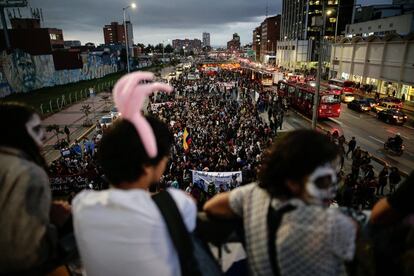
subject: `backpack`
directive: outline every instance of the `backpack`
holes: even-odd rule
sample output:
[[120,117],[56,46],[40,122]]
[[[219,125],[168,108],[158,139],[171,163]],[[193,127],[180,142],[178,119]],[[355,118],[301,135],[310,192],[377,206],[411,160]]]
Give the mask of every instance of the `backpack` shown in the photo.
[[152,196],[164,219],[170,236],[178,255],[181,269],[181,275],[186,276],[219,276],[223,275],[220,267],[206,245],[192,233],[188,232],[178,208],[173,198],[166,190]]

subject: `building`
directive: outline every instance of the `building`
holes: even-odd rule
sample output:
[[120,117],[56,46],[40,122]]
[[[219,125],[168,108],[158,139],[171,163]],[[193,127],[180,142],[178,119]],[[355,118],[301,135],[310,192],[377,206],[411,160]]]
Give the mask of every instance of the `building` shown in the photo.
[[[34,55],[51,54],[54,49],[64,49],[64,44],[63,33],[61,29],[53,28],[41,28],[39,19],[25,18],[11,18],[12,25],[12,29],[8,29],[8,33],[10,42],[11,49],[20,49],[27,53]],[[0,37],[0,51],[5,50],[6,46],[5,40],[3,34]]]
[[414,0],[393,0],[393,4],[396,5],[405,5],[409,4],[414,5]]
[[336,37],[344,33],[346,24],[351,23],[354,4],[355,0],[330,0],[326,1],[325,12],[325,23],[322,19],[322,0],[283,0],[282,6],[281,27],[280,39],[276,51],[276,65],[292,69],[315,67],[318,59],[318,54],[316,42],[319,39],[322,22],[325,26],[323,37],[325,41],[323,47],[323,60],[329,64],[330,48],[328,41],[334,41]]
[[204,31],[202,35],[203,41],[203,42],[202,46],[204,47],[208,46],[206,47],[211,47],[210,40],[210,33],[205,32]]
[[369,84],[374,86],[374,90],[386,95],[395,91],[398,98],[404,96],[406,100],[414,101],[414,36],[412,32],[410,35],[402,36],[395,34],[388,34],[384,36],[355,37],[351,38],[344,38],[338,43],[332,46],[336,49],[332,53],[332,61],[333,70],[337,72],[337,78],[347,79],[364,84]]
[[411,12],[414,10],[414,4],[407,3],[395,4],[395,2],[410,2],[408,1],[394,1],[394,4],[373,5],[360,7],[355,10],[354,21],[350,23],[357,23],[380,19],[388,17],[397,16]]
[[179,51],[183,48],[186,52],[187,51],[201,52],[202,48],[202,44],[201,40],[197,39],[174,39],[172,42],[172,48],[173,46],[174,50]]
[[269,57],[275,58],[277,46],[277,41],[280,40],[280,29],[281,15],[276,15],[278,16],[269,17],[264,20],[261,24],[261,38],[260,61],[265,63],[265,57],[268,61]]
[[382,36],[387,34],[394,33],[401,35],[406,35],[414,31],[414,13],[403,14],[403,15],[388,17],[380,19],[357,23],[351,24],[346,26],[346,36],[349,37],[358,36],[367,37],[371,35],[375,35]]
[[36,18],[11,18],[10,21],[12,28],[13,29],[36,29],[41,28],[40,21],[40,19]]
[[254,28],[253,35],[252,44],[252,48],[255,53],[255,60],[258,61],[260,60],[261,48],[261,26]]
[[81,42],[78,40],[68,40],[66,41],[65,39],[64,44],[65,48],[78,47],[82,46],[81,45]]
[[241,45],[240,40],[240,38],[238,34],[234,32],[232,40],[228,41],[227,44],[227,50],[230,51],[236,51],[240,50]]
[[[111,22],[111,24],[109,25],[105,25],[103,28],[104,37],[104,41],[106,45],[115,44],[121,44],[125,45],[125,29],[124,24],[120,24],[117,22]],[[130,21],[126,21],[126,25],[128,40],[128,48],[130,51],[132,57],[133,55],[133,50],[132,52],[133,42],[133,29],[132,25]]]

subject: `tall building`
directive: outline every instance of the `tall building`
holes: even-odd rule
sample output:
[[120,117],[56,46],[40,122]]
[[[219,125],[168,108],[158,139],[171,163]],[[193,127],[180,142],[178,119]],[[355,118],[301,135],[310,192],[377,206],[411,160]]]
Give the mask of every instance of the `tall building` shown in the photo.
[[257,27],[256,27],[253,32],[252,49],[255,53],[255,60],[258,61],[260,60],[261,46],[261,26]]
[[209,47],[211,46],[210,41],[210,33],[205,32],[204,31],[202,35],[203,43],[203,47],[209,46]]
[[[281,36],[283,40],[303,40],[314,39],[318,37],[320,30],[314,23],[317,16],[322,16],[322,0],[318,0],[314,1],[310,0],[283,0],[281,24],[282,25]],[[335,35],[336,20],[338,16],[338,33],[340,34],[345,28],[346,24],[352,23],[351,22],[353,10],[353,5],[355,5],[355,0],[325,0],[326,21],[325,22],[325,36],[332,37]],[[336,13],[339,9],[340,14]],[[338,9],[338,2],[340,8]]]
[[[330,52],[330,43],[334,41],[335,35],[338,37],[344,33],[346,24],[351,23],[356,0],[289,0],[283,0],[282,6],[281,29],[280,41],[278,41],[276,63],[280,66],[290,68],[290,69],[307,68],[315,65],[310,62],[318,61],[318,53],[322,52],[324,62],[329,62]],[[315,42],[319,38],[322,22],[325,26],[324,35],[324,44],[321,51],[317,51],[317,46]],[[323,1],[325,4],[325,15],[322,14],[323,6]],[[321,20],[325,16],[325,22]]]
[[280,40],[280,32],[281,14],[276,16],[268,17],[262,22],[260,27],[261,29],[261,39],[260,60],[264,63],[264,56],[275,56],[276,51],[277,47],[277,41]]
[[240,36],[236,33],[234,33],[233,36],[232,40],[228,41],[227,44],[227,50],[231,51],[235,51],[240,50],[241,45],[240,40]]
[[[104,40],[106,45],[113,44],[125,44],[125,29],[123,24],[119,24],[118,22],[111,22],[111,24],[103,26]],[[130,21],[126,21],[126,25],[128,40],[128,48],[130,51],[132,57],[133,55],[133,51],[131,51],[133,46],[133,29],[132,25]]]

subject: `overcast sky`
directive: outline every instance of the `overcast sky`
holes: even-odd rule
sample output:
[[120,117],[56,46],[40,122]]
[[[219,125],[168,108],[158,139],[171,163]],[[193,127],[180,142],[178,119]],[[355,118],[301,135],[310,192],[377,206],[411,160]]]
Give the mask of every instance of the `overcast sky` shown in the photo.
[[[102,29],[104,25],[114,21],[122,22],[122,9],[134,1],[138,7],[134,10],[127,10],[133,25],[135,43],[153,44],[177,38],[197,38],[201,39],[203,31],[209,32],[211,36],[211,42],[212,46],[225,45],[235,31],[240,34],[242,44],[251,43],[252,31],[265,18],[266,8],[266,2],[268,2],[269,15],[280,13],[282,0],[173,0],[29,0],[31,7],[43,9],[44,27],[53,27],[63,29],[64,40],[79,40],[83,43],[92,42],[99,44],[104,42]],[[393,0],[357,0],[358,3],[366,5],[370,4],[391,3]]]

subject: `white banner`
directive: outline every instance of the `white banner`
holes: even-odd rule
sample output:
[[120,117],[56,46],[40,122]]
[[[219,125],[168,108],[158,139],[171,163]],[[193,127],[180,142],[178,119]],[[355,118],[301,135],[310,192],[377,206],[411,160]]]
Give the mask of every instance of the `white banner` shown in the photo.
[[170,108],[172,106],[173,102],[164,102],[162,103],[152,103],[151,106],[152,111],[157,111],[160,107],[164,106],[168,106]]
[[237,181],[239,186],[242,182],[242,172],[240,171],[228,172],[214,172],[194,171],[193,169],[192,174],[192,183],[201,187],[204,187],[204,190],[207,191],[208,185],[211,183],[215,184],[217,190],[219,189],[220,185],[222,185],[223,184],[226,188],[232,181],[234,176],[236,177],[236,181]]

